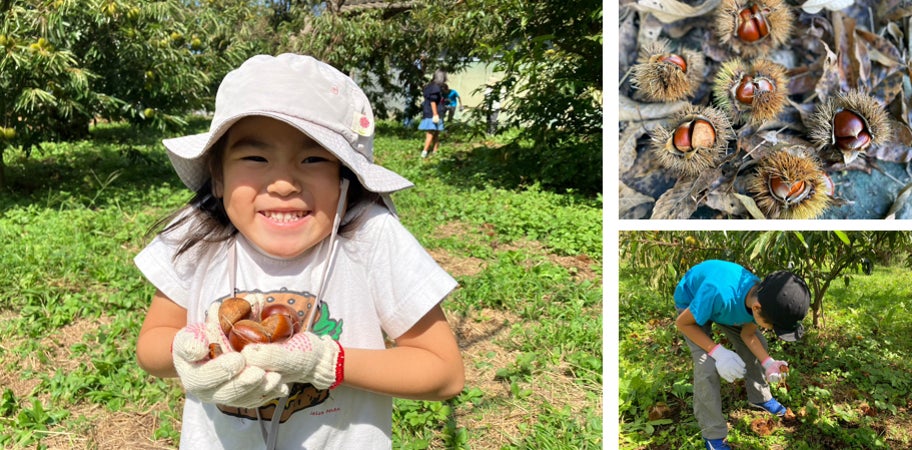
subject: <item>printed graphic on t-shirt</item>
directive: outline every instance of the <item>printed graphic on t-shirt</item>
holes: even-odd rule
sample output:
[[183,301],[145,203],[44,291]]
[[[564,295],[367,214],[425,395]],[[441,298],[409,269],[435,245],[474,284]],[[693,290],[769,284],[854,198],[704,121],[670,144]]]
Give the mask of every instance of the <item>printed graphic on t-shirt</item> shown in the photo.
[[[316,305],[316,297],[309,292],[295,292],[283,289],[278,291],[263,292],[257,291],[235,293],[237,297],[246,298],[250,296],[261,296],[265,305],[277,303],[287,305],[294,309],[302,320],[307,317],[310,312]],[[325,402],[329,396],[329,389],[320,390],[308,383],[294,383],[290,388],[289,398],[279,420],[284,423],[295,413],[307,409]],[[329,336],[338,342],[343,329],[343,321],[332,319],[327,303],[321,303],[315,316],[311,331],[319,336]],[[218,405],[218,409],[224,414],[254,420],[271,420],[280,400],[274,399],[257,409],[249,408],[240,408],[222,405]]]

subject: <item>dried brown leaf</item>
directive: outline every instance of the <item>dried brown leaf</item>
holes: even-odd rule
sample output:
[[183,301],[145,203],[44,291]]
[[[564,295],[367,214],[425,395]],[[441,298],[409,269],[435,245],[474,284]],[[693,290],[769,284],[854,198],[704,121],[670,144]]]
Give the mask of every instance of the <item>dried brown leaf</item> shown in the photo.
[[896,218],[896,214],[903,208],[906,206],[912,193],[912,183],[905,185],[899,193],[896,199],[891,206],[886,215],[885,219],[891,220]]
[[670,103],[640,103],[633,100],[628,97],[621,95],[619,98],[619,119],[621,122],[628,121],[638,121],[659,119],[663,119],[668,117],[690,105],[690,103],[685,101],[681,101]]
[[822,66],[822,73],[815,87],[815,91],[819,100],[824,100],[830,97],[830,92],[839,91],[839,85],[840,81],[839,68],[837,62],[837,55],[829,47],[825,41],[821,41],[825,49],[826,53],[823,57]]
[[848,7],[854,4],[854,0],[808,0],[801,5],[801,7],[806,13],[815,14],[819,12],[824,8],[833,11],[837,11]]
[[865,91],[869,91],[872,77],[872,69],[871,60],[868,51],[868,47],[863,40],[853,39],[854,55],[855,65],[857,69],[858,77],[858,85],[868,87]]
[[652,219],[673,220],[687,219],[693,215],[699,205],[693,195],[694,179],[680,179],[673,187],[665,192],[657,199],[653,210]]
[[838,70],[840,81],[839,87],[844,91],[858,86],[858,63],[854,53],[854,37],[855,21],[854,19],[839,12],[833,12],[833,31],[836,38],[836,44],[837,54],[841,55],[841,58],[837,58]]
[[745,214],[746,210],[741,200],[737,196],[741,194],[729,192],[723,192],[720,190],[709,191],[706,197],[705,205],[715,210],[723,212],[729,215],[740,215]]
[[654,42],[660,40],[663,27],[662,22],[652,15],[642,11],[637,14],[639,19],[639,28],[637,38],[638,45],[648,42]]
[[891,68],[899,67],[901,65],[902,55],[893,43],[883,37],[865,30],[855,28],[856,35],[869,44],[868,52],[870,59],[886,67]]
[[619,173],[625,173],[632,167],[636,159],[637,153],[637,141],[642,135],[646,133],[646,128],[638,124],[629,127],[621,133],[619,141]]
[[761,220],[766,219],[765,215],[760,211],[752,197],[742,194],[734,193],[733,195],[737,198],[754,219],[758,219]]
[[644,208],[638,208],[656,201],[655,199],[647,195],[641,193],[629,187],[622,181],[619,185],[619,217],[623,219],[643,219],[648,211]]
[[894,72],[876,85],[871,92],[872,96],[877,99],[883,104],[890,104],[899,95],[903,88],[903,76],[902,72]]
[[641,11],[649,13],[654,16],[663,23],[671,23],[676,21],[704,15],[713,11],[719,4],[722,0],[706,0],[704,3],[692,6],[686,3],[673,0],[639,0],[633,7]]

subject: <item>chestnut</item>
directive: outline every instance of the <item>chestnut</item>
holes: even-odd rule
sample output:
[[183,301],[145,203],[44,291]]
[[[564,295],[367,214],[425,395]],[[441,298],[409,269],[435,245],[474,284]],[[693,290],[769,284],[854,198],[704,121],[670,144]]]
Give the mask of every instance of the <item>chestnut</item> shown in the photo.
[[250,303],[243,299],[236,297],[232,297],[223,301],[218,310],[218,314],[219,324],[222,332],[227,335],[235,323],[242,320],[251,318],[252,311]]
[[288,316],[293,326],[295,334],[301,330],[301,320],[299,314],[291,307],[285,304],[271,304],[265,307],[261,313],[261,321],[265,321],[272,316],[279,315]]
[[269,342],[278,342],[291,337],[295,332],[295,322],[292,316],[283,314],[274,314],[262,320],[260,323],[268,336]]
[[864,150],[871,144],[871,136],[863,119],[856,113],[850,110],[842,110],[833,117],[833,137],[837,147],[841,150]]
[[270,342],[269,335],[264,326],[258,322],[245,319],[235,323],[228,334],[228,339],[233,349],[237,351],[242,351],[245,346],[252,343],[266,343]]
[[658,58],[657,61],[672,64],[678,66],[683,72],[687,73],[687,64],[685,60],[680,56],[676,54],[666,54],[668,55],[663,55]]
[[773,195],[787,204],[798,202],[807,196],[810,192],[810,185],[804,181],[801,180],[791,183],[777,176],[772,176],[769,180],[769,190]]
[[715,130],[710,122],[704,119],[698,118],[692,121],[680,124],[676,129],[673,134],[672,142],[675,148],[682,153],[686,153],[699,148],[708,148],[714,145],[716,138]]
[[749,7],[743,8],[739,13],[739,24],[737,30],[737,34],[738,38],[745,42],[752,43],[764,38],[769,35],[770,31],[766,15],[770,11],[765,9],[761,10],[758,5],[753,4]]
[[755,78],[749,75],[747,75],[742,78],[740,82],[735,88],[734,97],[740,102],[748,105],[752,104],[755,96],[764,93],[774,91],[774,83],[769,79],[761,77]]

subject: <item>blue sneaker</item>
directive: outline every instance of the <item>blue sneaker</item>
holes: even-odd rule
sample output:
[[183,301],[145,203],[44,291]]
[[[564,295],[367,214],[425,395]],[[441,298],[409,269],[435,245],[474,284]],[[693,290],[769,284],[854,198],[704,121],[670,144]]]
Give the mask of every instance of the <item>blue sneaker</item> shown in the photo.
[[752,408],[764,410],[769,413],[778,416],[783,416],[786,414],[787,408],[785,407],[775,399],[771,397],[771,399],[763,403],[756,404],[754,403],[749,403]]
[[704,439],[705,449],[708,450],[732,450],[725,439]]

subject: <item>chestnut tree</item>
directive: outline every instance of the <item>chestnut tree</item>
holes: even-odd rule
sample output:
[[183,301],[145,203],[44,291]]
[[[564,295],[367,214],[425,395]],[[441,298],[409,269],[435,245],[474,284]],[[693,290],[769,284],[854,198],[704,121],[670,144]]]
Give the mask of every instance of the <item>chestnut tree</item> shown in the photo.
[[823,304],[826,292],[833,282],[841,280],[848,286],[853,273],[869,273],[873,264],[903,264],[912,268],[912,232],[890,231],[688,231],[671,232],[654,231],[650,232],[621,232],[619,241],[621,260],[627,263],[630,269],[647,276],[653,286],[663,292],[668,292],[670,300],[675,285],[691,266],[708,259],[722,259],[740,264],[761,277],[776,270],[788,269],[803,277],[807,283],[812,295],[811,307],[813,323],[816,327],[824,316]]

